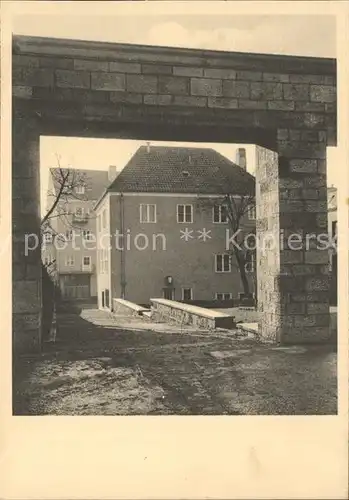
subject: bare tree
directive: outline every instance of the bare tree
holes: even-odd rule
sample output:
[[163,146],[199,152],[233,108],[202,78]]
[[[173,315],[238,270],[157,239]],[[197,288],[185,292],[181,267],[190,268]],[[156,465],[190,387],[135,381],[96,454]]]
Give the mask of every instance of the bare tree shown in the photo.
[[236,196],[228,194],[224,198],[223,205],[231,230],[236,234],[235,241],[238,243],[232,247],[233,251],[239,270],[242,285],[245,296],[247,297],[251,294],[250,285],[247,276],[247,266],[251,259],[254,251],[254,244],[250,245],[249,242],[248,236],[255,236],[255,229],[246,235],[241,224],[244,216],[250,211],[255,209],[255,198],[253,194]]
[[234,235],[234,243],[227,252],[235,257],[238,268],[244,295],[248,298],[251,294],[250,285],[247,274],[248,274],[247,267],[254,255],[255,255],[254,244],[250,242],[249,237],[255,241],[255,228],[250,229],[248,234],[246,234],[242,222],[245,215],[251,210],[255,210],[255,194],[251,192],[244,195],[237,195],[229,193],[225,194],[218,198],[213,199],[205,197],[201,199],[202,207],[213,209],[215,207],[220,210],[220,217],[228,222],[230,229]]
[[41,232],[42,236],[46,234],[51,234],[54,238],[59,236],[52,226],[52,220],[58,218],[63,221],[66,226],[72,228],[80,226],[74,224],[70,211],[70,204],[72,200],[80,200],[82,201],[87,199],[85,194],[79,192],[78,188],[86,185],[86,175],[80,171],[72,168],[63,168],[60,163],[60,157],[56,155],[58,167],[51,170],[50,174],[52,178],[52,189],[48,190],[47,194],[48,200],[48,209],[41,221]]
[[[71,212],[71,201],[76,200],[85,201],[87,198],[83,191],[78,189],[86,185],[86,175],[81,171],[70,168],[62,168],[59,157],[56,153],[57,163],[58,166],[50,171],[52,187],[47,191],[48,209],[41,221],[41,235],[42,239],[50,238],[52,242],[56,239],[65,240],[65,235],[57,232],[54,227],[54,219],[60,219],[67,228],[75,229],[80,229],[79,225],[75,224]],[[48,276],[54,279],[56,268],[55,260],[47,263],[44,263]]]

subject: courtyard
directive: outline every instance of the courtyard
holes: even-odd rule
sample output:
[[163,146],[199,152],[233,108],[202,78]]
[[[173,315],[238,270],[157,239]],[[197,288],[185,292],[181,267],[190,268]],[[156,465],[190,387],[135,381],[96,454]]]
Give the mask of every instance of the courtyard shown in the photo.
[[193,328],[155,323],[136,318],[119,316],[87,306],[73,311],[65,311],[58,316],[58,328],[56,342],[46,343],[41,354],[22,356],[18,362],[17,378],[14,382],[13,407],[15,415],[255,415],[292,415],[337,414],[336,351],[332,345],[280,347],[274,344],[260,342],[255,336],[241,333],[237,330],[197,331]]

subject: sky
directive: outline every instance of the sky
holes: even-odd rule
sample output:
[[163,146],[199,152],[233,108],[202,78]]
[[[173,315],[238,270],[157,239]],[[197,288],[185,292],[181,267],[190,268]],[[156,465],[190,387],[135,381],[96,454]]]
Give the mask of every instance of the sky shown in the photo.
[[[79,11],[74,14],[63,8],[53,14],[17,15],[13,20],[12,27],[14,34],[151,45],[174,46],[230,51],[328,57],[336,57],[336,31],[335,18],[327,15],[236,15],[231,9],[229,15],[211,14],[192,15],[155,13],[154,7],[151,15],[126,14],[115,2],[110,2],[108,14],[105,6],[98,11],[96,6],[93,11],[89,10],[90,5],[79,2],[80,6]],[[62,165],[74,168],[99,169],[106,170],[109,165],[115,165],[120,169],[124,166],[139,146],[145,142],[102,139],[49,138],[45,137],[41,139],[41,166],[42,200],[46,194],[48,167],[57,166],[56,154],[60,156]],[[336,148],[328,148],[328,184],[338,185],[339,181],[336,166]],[[201,144],[202,147],[213,147],[230,159],[234,161],[236,148],[240,145],[209,144]],[[248,169],[254,170],[254,148],[247,145],[247,155]]]

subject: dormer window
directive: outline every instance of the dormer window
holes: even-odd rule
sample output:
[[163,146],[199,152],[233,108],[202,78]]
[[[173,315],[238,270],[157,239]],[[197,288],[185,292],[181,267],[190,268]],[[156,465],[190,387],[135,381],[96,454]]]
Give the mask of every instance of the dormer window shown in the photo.
[[188,177],[189,176],[189,172],[187,171],[183,171],[182,173],[184,177]]
[[76,194],[77,194],[81,195],[85,193],[85,186],[83,185],[78,185],[80,186],[76,186],[75,190]]

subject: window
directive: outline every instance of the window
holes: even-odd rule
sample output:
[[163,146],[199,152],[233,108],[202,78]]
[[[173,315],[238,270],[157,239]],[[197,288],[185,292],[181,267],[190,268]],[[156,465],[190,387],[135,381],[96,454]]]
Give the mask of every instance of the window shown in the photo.
[[217,205],[213,207],[213,222],[216,223],[226,223],[228,222],[227,209],[226,205]]
[[251,205],[248,210],[248,219],[251,220],[255,220],[256,218],[256,209],[255,205]]
[[84,256],[83,259],[83,267],[90,267],[91,263],[91,257],[89,256]]
[[177,205],[177,222],[180,223],[192,223],[193,221],[193,206],[191,205]]
[[67,230],[65,234],[65,237],[66,241],[71,241],[73,237],[73,230]]
[[220,301],[224,301],[231,300],[232,298],[232,293],[216,293],[215,295],[215,299]]
[[75,217],[78,219],[83,219],[84,217],[84,208],[82,207],[76,207],[75,212]]
[[231,272],[231,259],[229,254],[218,254],[216,255],[215,256],[215,271],[218,272]]
[[105,304],[108,309],[109,307],[109,289],[106,289],[105,292]]
[[154,204],[141,204],[140,207],[140,222],[143,223],[156,223],[156,205]]
[[53,237],[52,233],[44,233],[44,242],[47,243],[52,243],[53,239]]
[[255,270],[255,265],[256,257],[254,252],[248,252],[246,258],[245,269],[247,273],[253,273]]
[[66,266],[72,267],[73,265],[74,267],[74,256],[70,256],[72,255],[66,257]]
[[45,256],[44,259],[44,263],[46,266],[51,264],[53,260],[51,255],[49,254]]
[[193,297],[192,288],[182,288],[182,300],[185,301],[189,301],[193,300]]
[[106,249],[102,249],[100,250],[99,259],[100,273],[107,273],[108,271],[108,250]]
[[337,221],[332,221],[332,235],[333,237],[337,235]]
[[93,237],[92,231],[90,230],[83,230],[82,233],[83,238],[88,241],[91,241]]
[[85,192],[85,186],[81,185],[77,186],[76,185],[75,192],[78,194],[84,194]]

